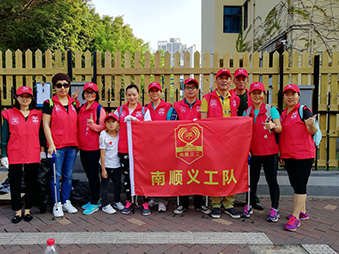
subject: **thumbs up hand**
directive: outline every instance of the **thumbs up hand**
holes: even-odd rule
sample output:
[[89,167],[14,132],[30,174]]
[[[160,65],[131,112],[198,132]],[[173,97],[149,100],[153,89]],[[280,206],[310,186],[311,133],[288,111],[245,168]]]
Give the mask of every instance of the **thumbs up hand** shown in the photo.
[[90,119],[87,119],[87,123],[89,124],[93,124],[94,123],[93,119],[93,115],[91,112],[91,116]]

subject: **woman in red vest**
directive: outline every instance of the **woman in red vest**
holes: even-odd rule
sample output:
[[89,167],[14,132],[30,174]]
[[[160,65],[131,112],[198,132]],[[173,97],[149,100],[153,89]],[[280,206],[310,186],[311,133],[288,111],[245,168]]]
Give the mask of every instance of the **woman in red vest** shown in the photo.
[[[72,175],[77,152],[78,143],[77,126],[77,109],[80,104],[68,95],[70,87],[71,80],[67,74],[61,73],[57,73],[52,79],[53,86],[56,91],[56,95],[52,98],[44,102],[43,107],[43,122],[44,130],[48,144],[48,152],[51,156],[55,152],[55,173],[56,177],[54,180],[54,174],[51,174],[50,188],[53,202],[55,202],[53,208],[53,213],[54,217],[63,217],[64,215],[63,210],[69,213],[76,213],[77,209],[73,206],[69,200],[72,186]],[[60,185],[60,178],[62,175],[62,181],[61,198],[59,193]]]
[[104,121],[106,114],[105,109],[98,103],[99,99],[98,88],[96,84],[90,82],[85,84],[82,94],[82,98],[86,100],[86,104],[82,105],[79,111],[78,122],[78,136],[81,162],[88,179],[91,195],[90,201],[81,207],[84,209],[83,214],[88,215],[93,213],[99,210],[100,202],[100,182],[99,173],[100,169],[99,160],[100,156],[99,143],[99,137],[100,133],[105,127]]
[[315,155],[315,147],[312,135],[318,131],[314,120],[316,116],[312,114],[311,110],[306,107],[303,110],[303,119],[301,119],[299,112],[300,105],[298,101],[300,97],[300,88],[292,83],[284,88],[284,96],[283,98],[287,106],[281,116],[281,121],[283,129],[280,135],[280,158],[284,161],[286,170],[288,174],[291,186],[294,190],[294,205],[292,214],[288,216],[289,220],[285,226],[285,230],[294,231],[301,225],[300,220],[305,220],[310,219],[306,210],[306,188],[309,176],[310,175]]
[[[42,117],[42,113],[34,108],[36,104],[33,96],[32,89],[27,86],[22,86],[16,91],[15,100],[15,104],[13,108],[2,112],[4,119],[1,136],[2,154],[1,162],[8,169],[10,182],[11,204],[12,208],[15,212],[15,216],[11,220],[15,224],[20,222],[22,218],[28,222],[33,218],[30,212],[32,205],[33,196],[37,185],[37,175],[39,163],[44,150],[43,141],[43,133],[41,123]],[[25,209],[22,214],[21,193],[21,183],[23,174],[22,167],[24,167],[25,197]]]
[[276,139],[275,133],[280,133],[282,129],[280,121],[280,116],[278,110],[270,105],[263,103],[263,101],[265,94],[265,88],[263,84],[259,82],[255,82],[250,85],[249,95],[253,104],[246,111],[245,109],[244,115],[251,117],[253,120],[253,132],[250,150],[251,154],[250,173],[250,184],[251,188],[250,197],[250,205],[246,205],[242,214],[245,217],[249,217],[253,212],[251,204],[255,204],[256,191],[262,165],[264,170],[266,180],[269,187],[271,202],[271,209],[270,214],[267,218],[267,221],[272,222],[277,222],[279,218],[279,213],[278,209],[280,192],[277,180],[278,160],[279,146]]
[[[126,195],[126,204],[122,212],[124,214],[128,214],[134,211],[134,205],[131,201],[131,188],[129,172],[128,142],[127,133],[127,125],[126,121],[136,120],[141,121],[151,121],[151,118],[149,110],[140,105],[138,101],[140,97],[139,93],[139,89],[134,83],[126,87],[126,96],[128,103],[118,107],[114,113],[117,117],[120,125],[119,138],[118,148],[118,152],[120,159],[124,176],[124,184]],[[151,214],[149,206],[149,202],[144,198],[142,206],[142,215],[146,216]]]
[[[144,107],[147,107],[150,112],[151,117],[152,121],[163,120],[170,120],[173,111],[172,104],[168,103],[161,99],[162,92],[162,88],[159,82],[153,82],[149,84],[148,88],[148,92],[151,99],[151,102]],[[151,206],[158,204],[158,211],[166,211],[166,206],[168,202],[165,200],[158,198],[151,198],[150,203]]]

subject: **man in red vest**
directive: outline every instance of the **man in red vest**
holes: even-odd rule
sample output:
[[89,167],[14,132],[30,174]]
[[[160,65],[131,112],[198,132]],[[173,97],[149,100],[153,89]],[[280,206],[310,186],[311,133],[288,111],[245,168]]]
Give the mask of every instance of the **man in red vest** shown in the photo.
[[[232,81],[232,77],[230,71],[224,68],[218,71],[215,82],[217,85],[217,89],[210,93],[205,95],[203,98],[200,110],[201,114],[201,119],[215,117],[228,117],[237,116],[237,112],[240,102],[239,97],[229,92],[229,88]],[[240,215],[234,208],[235,195],[224,197],[211,197],[211,204],[213,209],[211,215],[211,217],[216,219],[221,217],[221,207],[223,203],[224,208],[224,212],[229,215],[233,218],[240,218]]]

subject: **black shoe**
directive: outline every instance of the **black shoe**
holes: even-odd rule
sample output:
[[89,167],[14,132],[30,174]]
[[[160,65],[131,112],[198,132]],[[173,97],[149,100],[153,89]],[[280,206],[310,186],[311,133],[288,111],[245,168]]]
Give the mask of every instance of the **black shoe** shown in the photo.
[[28,214],[24,215],[24,219],[23,217],[24,221],[29,222],[33,219],[32,215],[31,214]]
[[252,205],[252,209],[253,208],[257,210],[264,210],[263,205],[262,207],[261,203],[256,203]]
[[221,216],[221,209],[217,207],[215,207],[214,209],[213,207],[212,214],[211,212],[210,216],[215,219],[219,219]]
[[17,215],[15,215],[12,219],[12,223],[16,224],[20,222],[21,220],[21,216]]
[[239,213],[233,208],[227,208],[229,209],[224,209],[224,212],[233,218],[237,219],[241,217]]

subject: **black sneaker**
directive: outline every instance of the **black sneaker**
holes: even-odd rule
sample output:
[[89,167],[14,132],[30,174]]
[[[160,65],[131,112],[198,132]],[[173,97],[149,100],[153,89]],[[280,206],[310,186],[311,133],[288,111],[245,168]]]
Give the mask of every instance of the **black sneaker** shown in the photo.
[[221,209],[217,207],[213,208],[211,215],[212,218],[217,219],[221,217]]
[[239,213],[233,208],[227,208],[229,209],[224,209],[224,212],[229,215],[233,218],[237,219],[241,217]]
[[196,207],[195,210],[199,211],[205,214],[210,214],[211,212],[211,210],[207,207],[204,205],[200,206],[202,207]]
[[260,210],[264,210],[264,209],[261,203],[254,203],[252,206],[253,209]]
[[181,214],[186,210],[188,210],[181,205],[177,207],[173,212],[173,213],[179,215],[177,214]]

